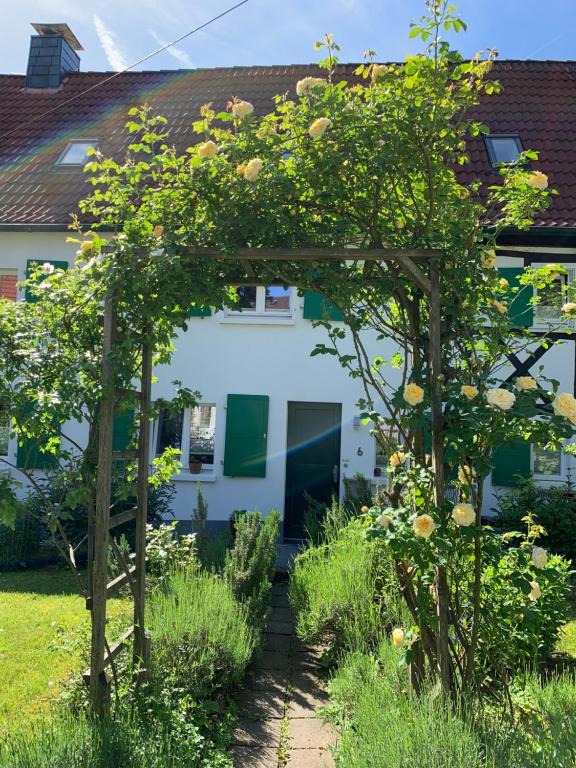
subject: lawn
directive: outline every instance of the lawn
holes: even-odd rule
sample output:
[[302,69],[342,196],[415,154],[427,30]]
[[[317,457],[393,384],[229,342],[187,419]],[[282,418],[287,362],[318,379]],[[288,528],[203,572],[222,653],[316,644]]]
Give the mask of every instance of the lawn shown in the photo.
[[[59,693],[63,681],[79,670],[83,660],[83,652],[89,637],[89,615],[79,594],[72,574],[63,568],[0,573],[0,738],[7,731],[16,730],[40,711]],[[125,609],[125,603],[119,599],[110,602],[110,615],[116,617]]]

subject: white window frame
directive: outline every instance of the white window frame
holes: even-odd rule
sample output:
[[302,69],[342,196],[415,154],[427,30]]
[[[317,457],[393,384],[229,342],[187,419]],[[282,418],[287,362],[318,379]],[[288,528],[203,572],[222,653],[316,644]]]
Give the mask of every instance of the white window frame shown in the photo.
[[229,323],[266,324],[286,324],[290,325],[294,323],[294,311],[296,295],[296,290],[292,287],[287,287],[290,293],[289,300],[289,308],[280,310],[266,309],[265,305],[266,297],[266,286],[256,286],[256,305],[254,309],[238,309],[231,307],[225,307],[221,314],[220,322]]
[[534,469],[535,465],[535,453],[536,447],[531,444],[530,468],[533,479],[539,482],[545,481],[556,482],[564,480],[565,468],[565,459],[563,451],[560,449],[560,470],[559,474],[548,474],[536,473]]
[[[560,326],[567,328],[576,328],[576,320],[568,317],[558,308],[548,307],[536,301],[534,305],[534,315],[533,328],[548,329]],[[557,279],[562,280],[564,285],[570,288],[576,286],[576,268],[569,266],[566,270],[566,274],[558,275]],[[571,301],[567,294],[564,301]],[[535,295],[538,299],[538,289],[535,289]]]
[[[212,465],[203,465],[200,473],[192,473],[189,469],[190,448],[191,408],[185,408],[182,421],[181,452],[179,459],[182,466],[179,474],[174,475],[172,479],[176,482],[213,482],[216,478],[216,460],[217,438],[218,411],[216,403],[212,402],[203,402],[197,404],[200,406],[209,406],[214,408],[215,416],[215,423],[214,427],[215,437],[215,444]],[[153,457],[158,455],[157,451],[158,433],[160,422],[157,418],[154,424],[153,444]]]
[[65,159],[67,154],[74,145],[83,144],[88,144],[95,149],[98,147],[98,140],[93,138],[79,138],[70,140],[59,156],[56,161],[56,166],[64,168],[81,168],[89,161],[90,157],[86,152],[85,159],[80,163],[67,162]]

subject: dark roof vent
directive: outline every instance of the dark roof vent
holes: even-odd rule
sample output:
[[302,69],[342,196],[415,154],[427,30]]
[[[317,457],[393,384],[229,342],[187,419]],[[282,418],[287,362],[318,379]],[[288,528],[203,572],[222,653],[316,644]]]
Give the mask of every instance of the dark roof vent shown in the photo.
[[67,73],[80,71],[80,59],[76,51],[83,50],[79,42],[67,24],[43,24],[33,23],[32,25],[38,34],[31,36],[30,50],[26,78],[26,87],[31,89],[58,88]]

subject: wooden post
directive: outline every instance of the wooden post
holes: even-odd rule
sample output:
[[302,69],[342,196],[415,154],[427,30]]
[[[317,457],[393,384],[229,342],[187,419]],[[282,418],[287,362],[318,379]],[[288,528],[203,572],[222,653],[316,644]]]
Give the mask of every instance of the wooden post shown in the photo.
[[92,568],[90,581],[91,617],[90,696],[94,712],[101,714],[106,710],[109,697],[109,683],[105,669],[107,581],[108,577],[108,548],[111,484],[113,423],[114,413],[114,376],[111,355],[115,321],[112,297],[108,295],[105,300],[104,311],[102,374],[103,394],[99,416],[98,465],[95,512],[93,524]]
[[137,671],[144,675],[148,667],[148,640],[145,627],[146,528],[148,512],[150,433],[150,420],[152,365],[152,348],[149,339],[143,344],[142,353],[141,386],[140,401],[141,405],[139,425],[137,499],[135,557],[134,626],[134,664]]
[[[430,270],[429,333],[429,368],[430,372],[432,463],[434,482],[434,502],[442,523],[446,522],[444,512],[445,496],[443,430],[442,392],[443,384],[441,323],[441,294],[438,272],[436,266],[432,261]],[[449,651],[449,593],[445,566],[438,565],[436,571],[437,606],[438,610],[437,654],[440,679],[443,691],[449,696],[452,692],[452,682],[451,663]]]

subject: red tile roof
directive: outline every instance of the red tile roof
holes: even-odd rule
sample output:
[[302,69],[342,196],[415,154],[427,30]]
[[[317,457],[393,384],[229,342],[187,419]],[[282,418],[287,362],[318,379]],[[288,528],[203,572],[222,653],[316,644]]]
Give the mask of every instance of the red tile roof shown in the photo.
[[[104,154],[122,156],[128,138],[123,129],[129,107],[146,101],[169,118],[172,141],[181,149],[196,139],[191,130],[191,122],[198,117],[200,106],[210,101],[220,110],[234,95],[251,101],[260,114],[273,108],[273,95],[293,90],[297,79],[318,73],[315,65],[295,65],[202,70],[190,70],[123,73],[101,87],[83,92],[110,77],[110,73],[70,73],[59,92],[23,92],[24,76],[0,75],[0,225],[67,225],[78,202],[89,190],[82,170],[55,166],[55,162],[69,140],[84,137],[98,139]],[[502,93],[489,98],[473,113],[495,132],[511,132],[520,134],[525,147],[541,151],[537,167],[549,175],[551,183],[560,193],[549,210],[536,220],[538,226],[576,227],[576,62],[546,61],[501,61],[494,66],[494,76],[503,86]],[[471,144],[471,163],[464,172],[465,179],[479,176],[487,181],[497,178],[490,168],[483,142],[480,138]],[[79,98],[33,123],[28,121],[80,94]],[[343,65],[340,69],[341,76],[351,78],[355,65]]]

